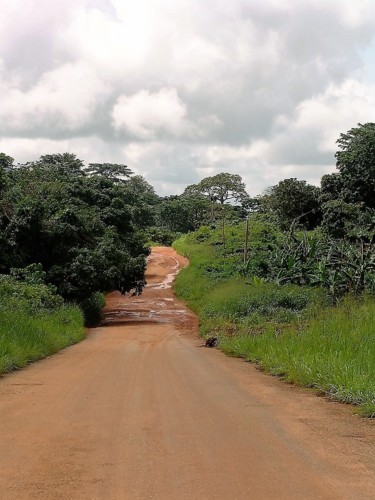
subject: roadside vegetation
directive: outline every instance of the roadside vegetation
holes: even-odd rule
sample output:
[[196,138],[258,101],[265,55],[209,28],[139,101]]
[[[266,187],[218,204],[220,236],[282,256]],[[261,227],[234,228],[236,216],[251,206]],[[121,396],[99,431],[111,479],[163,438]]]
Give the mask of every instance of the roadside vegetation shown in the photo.
[[45,357],[52,354],[61,349],[79,341],[85,337],[82,314],[77,306],[63,304],[63,300],[50,288],[42,284],[19,282],[12,277],[2,276],[0,280],[0,374],[20,368],[31,362]]
[[[176,241],[174,245],[176,250],[190,259],[190,265],[178,274],[175,284],[175,290],[178,296],[186,300],[200,318],[201,333],[205,338],[213,336],[219,338],[219,348],[227,354],[240,357],[257,364],[263,369],[292,383],[315,388],[332,399],[358,405],[361,413],[367,416],[375,416],[375,298],[369,293],[364,295],[346,294],[333,298],[328,287],[290,284],[282,284],[251,274],[243,263],[241,254],[235,252],[227,257],[223,247],[217,244],[221,237],[220,230],[199,230]],[[227,246],[236,241],[235,235],[244,234],[244,225],[237,225],[227,230]],[[255,253],[260,240],[256,240],[256,231],[250,231],[253,243],[251,250]],[[262,225],[254,214],[254,225]],[[202,232],[206,235],[206,240],[201,242]]]
[[144,230],[151,224],[153,207],[158,198],[151,187],[141,176],[134,176],[125,165],[109,164],[90,164],[86,167],[75,155],[68,153],[42,156],[39,160],[15,166],[12,158],[2,153],[0,157],[0,373],[19,368],[32,361],[46,356],[84,338],[84,326],[93,326],[101,322],[104,293],[111,290],[140,293],[145,285],[144,273],[148,252]]
[[[367,124],[342,135],[338,143],[343,149],[336,154],[339,172],[323,178],[320,189],[295,179],[282,181],[257,199],[258,205],[248,212],[250,230],[246,238],[246,222],[233,220],[210,224],[177,240],[173,246],[190,260],[190,266],[181,271],[175,283],[175,291],[199,314],[202,336],[219,338],[219,348],[226,353],[257,363],[259,367],[292,383],[314,388],[331,399],[356,405],[362,415],[375,417],[375,249],[374,244],[375,216],[374,207],[375,177],[374,163],[375,125]],[[361,169],[356,168],[361,161]]]

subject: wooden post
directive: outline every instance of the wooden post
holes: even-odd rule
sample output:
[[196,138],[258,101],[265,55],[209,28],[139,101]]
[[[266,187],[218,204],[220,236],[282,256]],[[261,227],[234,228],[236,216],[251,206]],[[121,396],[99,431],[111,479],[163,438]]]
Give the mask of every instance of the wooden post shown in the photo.
[[222,231],[223,245],[224,251],[226,247],[225,230],[225,211],[224,211],[222,223]]
[[247,216],[246,219],[245,237],[244,250],[244,263],[245,265],[247,261],[248,249],[249,230],[249,216]]

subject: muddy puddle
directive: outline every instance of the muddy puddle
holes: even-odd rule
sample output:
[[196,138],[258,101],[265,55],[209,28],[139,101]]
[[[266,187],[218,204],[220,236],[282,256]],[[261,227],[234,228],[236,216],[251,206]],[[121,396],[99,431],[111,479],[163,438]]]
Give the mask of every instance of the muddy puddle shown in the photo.
[[[104,320],[102,324],[108,326],[112,325],[142,323],[175,323],[180,325],[188,323],[191,315],[189,311],[181,307],[181,303],[177,300],[173,294],[172,289],[173,282],[176,276],[183,266],[187,264],[187,260],[182,257],[176,258],[172,249],[163,249],[163,253],[158,253],[158,251],[153,251],[152,255],[148,258],[148,263],[147,284],[141,296],[123,296],[118,292],[113,292],[107,295],[106,299],[105,316]],[[165,253],[169,251],[171,255],[166,257]]]

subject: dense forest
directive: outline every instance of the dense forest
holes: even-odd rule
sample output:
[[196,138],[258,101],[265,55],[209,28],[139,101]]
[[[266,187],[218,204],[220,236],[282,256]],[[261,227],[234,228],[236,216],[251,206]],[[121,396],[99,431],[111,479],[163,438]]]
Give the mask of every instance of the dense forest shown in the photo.
[[[279,332],[313,307],[337,307],[349,296],[368,301],[375,292],[375,123],[360,124],[339,137],[336,158],[337,172],[322,177],[320,188],[297,178],[284,179],[257,197],[250,197],[239,174],[220,173],[187,187],[181,195],[160,197],[146,180],[121,164],[86,164],[71,153],[46,155],[36,161],[16,165],[11,157],[0,153],[0,361],[0,372],[11,370],[83,338],[82,316],[87,326],[100,322],[105,292],[118,289],[121,293],[140,294],[145,284],[146,259],[152,244],[170,245],[177,239],[176,248],[191,257],[192,266],[182,273],[176,286],[178,293],[188,299],[195,295],[192,305],[205,320],[203,328],[205,334],[246,330],[246,335],[265,332],[270,324]],[[199,287],[214,283],[229,286],[212,302],[200,303]],[[239,286],[229,280],[241,280]]]

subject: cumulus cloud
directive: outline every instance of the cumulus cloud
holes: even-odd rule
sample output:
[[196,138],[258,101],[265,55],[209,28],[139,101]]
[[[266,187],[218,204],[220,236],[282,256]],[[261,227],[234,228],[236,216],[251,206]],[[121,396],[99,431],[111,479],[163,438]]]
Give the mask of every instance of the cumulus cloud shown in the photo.
[[152,93],[142,90],[131,96],[121,95],[117,100],[112,111],[112,122],[117,132],[124,132],[140,140],[154,140],[158,137],[163,137],[167,140],[178,138],[188,141],[208,136],[211,131],[221,126],[222,122],[214,115],[204,115],[193,121],[188,118],[186,104],[182,102],[174,88],[163,88],[156,92]]
[[117,130],[124,130],[140,139],[154,139],[158,134],[164,132],[169,135],[179,137],[189,130],[186,121],[186,117],[187,111],[186,107],[179,98],[175,89],[162,88],[158,92],[152,93],[142,90],[130,97],[123,95],[118,98],[112,112],[112,116],[114,125]]
[[87,161],[125,162],[137,173],[145,174],[161,193],[181,192],[186,185],[222,170],[242,174],[252,195],[288,176],[293,176],[317,183],[321,175],[334,168],[335,142],[339,134],[361,122],[374,121],[375,107],[374,99],[375,73],[370,69],[375,53],[375,3],[371,0],[262,0],[237,0],[229,1],[171,0],[67,0],[52,3],[47,0],[1,0],[0,28],[0,147],[19,161],[30,160],[48,152],[72,151]]
[[0,130],[7,135],[11,132],[32,133],[36,129],[44,135],[53,134],[57,132],[74,132],[86,125],[90,125],[98,102],[106,97],[109,91],[108,85],[104,83],[92,68],[83,63],[79,64],[73,64],[67,63],[43,74],[37,84],[25,92],[11,85],[0,97]]

